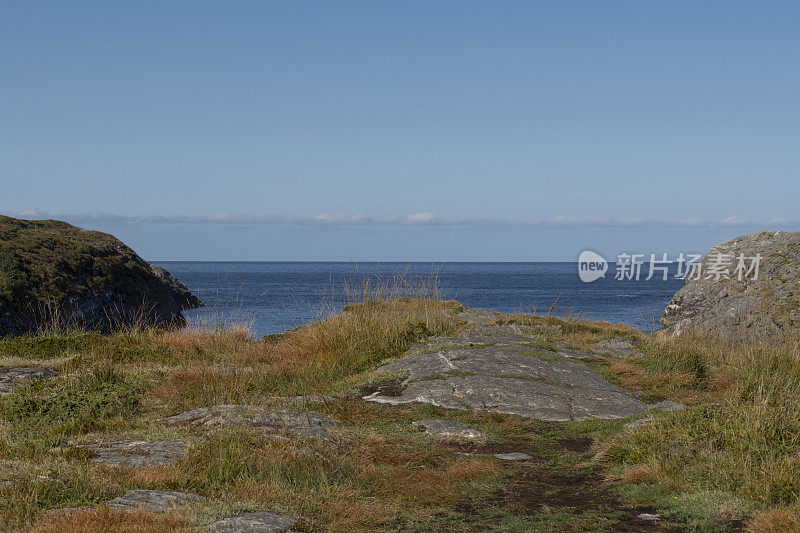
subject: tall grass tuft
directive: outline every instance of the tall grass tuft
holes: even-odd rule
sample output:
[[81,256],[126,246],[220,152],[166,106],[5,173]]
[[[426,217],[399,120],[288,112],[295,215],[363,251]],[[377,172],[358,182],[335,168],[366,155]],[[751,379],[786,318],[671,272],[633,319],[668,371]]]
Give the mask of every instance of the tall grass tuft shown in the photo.
[[[698,334],[653,339],[647,347],[649,359],[645,364],[653,372],[682,373],[692,377],[687,386],[708,388],[712,402],[672,414],[660,423],[620,435],[611,449],[610,455],[632,473],[646,466],[651,478],[687,492],[721,491],[765,507],[782,506],[781,520],[785,519],[786,509],[800,506],[800,340],[795,338],[773,343],[728,341],[711,336]],[[767,515],[759,515],[762,524],[767,521]]]
[[[340,309],[331,299],[318,310],[318,320],[282,334],[268,336],[258,341],[243,326],[163,332],[155,340],[179,361],[198,370],[185,371],[152,393],[165,400],[171,397],[192,397],[195,402],[237,402],[257,394],[291,395],[331,391],[337,384],[358,373],[372,368],[385,359],[400,355],[414,343],[428,336],[448,334],[455,331],[454,310],[460,308],[459,304],[442,299],[435,276],[395,277],[390,279],[362,278],[342,284],[347,305]],[[259,369],[258,373],[240,373],[214,377],[200,368],[217,364],[238,365]]]

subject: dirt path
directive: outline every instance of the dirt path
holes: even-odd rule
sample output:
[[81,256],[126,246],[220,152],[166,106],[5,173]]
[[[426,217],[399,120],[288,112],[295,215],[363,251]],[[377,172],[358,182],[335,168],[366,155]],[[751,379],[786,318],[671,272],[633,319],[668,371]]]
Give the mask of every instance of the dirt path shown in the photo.
[[458,315],[468,324],[458,336],[431,338],[427,344],[412,347],[403,357],[380,367],[377,371],[403,376],[364,390],[364,400],[393,405],[428,403],[440,407],[512,414],[540,421],[531,436],[503,443],[450,445],[456,453],[484,454],[525,453],[529,459],[507,462],[510,483],[490,501],[460,511],[479,516],[494,508],[530,519],[541,520],[543,529],[563,522],[563,530],[662,531],[681,531],[680,527],[663,525],[660,520],[649,520],[656,510],[623,499],[605,470],[592,459],[593,440],[574,431],[574,422],[590,419],[619,419],[643,414],[656,407],[673,408],[677,405],[647,405],[630,391],[614,385],[588,366],[607,363],[605,356],[547,341],[550,336],[516,324],[496,324],[498,314],[469,310]]

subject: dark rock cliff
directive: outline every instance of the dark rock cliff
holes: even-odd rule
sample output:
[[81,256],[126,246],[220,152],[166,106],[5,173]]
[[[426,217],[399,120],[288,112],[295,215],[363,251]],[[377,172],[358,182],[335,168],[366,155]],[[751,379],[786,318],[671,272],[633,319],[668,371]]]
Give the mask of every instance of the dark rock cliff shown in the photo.
[[73,326],[102,331],[135,323],[151,326],[169,327],[185,324],[181,310],[202,306],[202,302],[165,269],[150,264],[138,256],[134,251],[112,235],[83,229],[60,221],[29,221],[0,216],[0,336],[22,334],[50,325]]

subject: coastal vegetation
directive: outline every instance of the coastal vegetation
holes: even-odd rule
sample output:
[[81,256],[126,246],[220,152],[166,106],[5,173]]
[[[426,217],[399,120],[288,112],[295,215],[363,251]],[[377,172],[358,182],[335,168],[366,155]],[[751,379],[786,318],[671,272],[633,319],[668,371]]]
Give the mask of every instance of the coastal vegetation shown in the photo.
[[[258,340],[243,325],[165,330],[134,325],[104,335],[64,327],[0,340],[0,367],[9,368],[50,367],[61,375],[17,384],[16,391],[0,397],[0,524],[23,530],[201,531],[203,525],[236,513],[265,509],[295,517],[295,531],[472,531],[481,530],[600,531],[651,526],[653,530],[792,531],[800,524],[798,482],[800,471],[800,375],[797,341],[766,344],[717,339],[709,335],[668,337],[642,334],[627,326],[527,314],[496,316],[495,325],[514,325],[537,334],[537,341],[523,348],[541,358],[559,345],[599,355],[585,365],[652,403],[667,399],[686,404],[685,409],[613,420],[547,422],[496,412],[448,409],[425,404],[384,405],[362,401],[363,395],[398,387],[397,377],[374,372],[380,364],[397,358],[414,345],[439,336],[454,335],[468,326],[456,317],[461,304],[441,298],[435,279],[399,280],[348,288],[351,303],[340,312],[330,308],[318,322]],[[328,439],[294,436],[290,441],[265,437],[260,428],[176,426],[162,422],[177,413],[215,405],[268,405],[312,410],[337,423]],[[92,445],[124,441],[186,442],[185,454],[170,464],[132,468],[97,463]],[[103,503],[131,489],[186,491],[205,498],[163,513],[117,510]],[[411,422],[422,419],[443,419],[466,424],[487,434],[481,445],[436,441],[412,428]],[[499,461],[491,453],[513,449],[532,457],[522,463]],[[604,341],[633,346],[599,356]],[[643,513],[660,515],[650,524],[635,517]],[[632,428],[625,425],[644,416],[653,419]]]

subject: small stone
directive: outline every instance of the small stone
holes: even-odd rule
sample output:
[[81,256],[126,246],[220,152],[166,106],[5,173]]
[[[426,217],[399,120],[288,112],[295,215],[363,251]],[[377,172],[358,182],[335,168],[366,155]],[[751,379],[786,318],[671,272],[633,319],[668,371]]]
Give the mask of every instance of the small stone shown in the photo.
[[676,411],[681,410],[686,408],[686,405],[681,403],[669,400],[664,400],[650,406],[651,408],[656,409],[661,409],[665,411]]
[[660,515],[658,514],[642,513],[638,515],[637,514],[637,518],[642,520],[649,521],[656,521],[660,520]]
[[223,519],[208,525],[209,530],[214,533],[243,533],[247,532],[260,533],[281,533],[289,531],[289,528],[297,521],[290,517],[267,512],[250,512]]
[[509,461],[523,461],[533,459],[530,455],[524,453],[518,452],[513,452],[511,453],[505,453],[493,454],[493,456],[499,459]]
[[98,454],[98,457],[94,458],[93,462],[106,465],[128,468],[134,468],[174,464],[182,458],[186,449],[186,443],[177,441],[151,441],[123,440],[111,442],[79,445]]
[[21,367],[17,368],[0,368],[0,393],[12,393],[18,390],[17,382],[27,380],[40,380],[49,378],[61,374],[59,370],[47,367]]
[[424,430],[426,434],[436,437],[438,439],[452,441],[477,441],[481,442],[486,440],[486,434],[465,424],[457,422],[439,419],[427,419],[413,422],[412,425],[420,429]]
[[632,421],[624,424],[624,429],[638,429],[636,428],[652,425],[656,423],[660,419],[650,417],[652,418],[645,418]]
[[164,512],[174,507],[185,503],[196,502],[205,498],[197,494],[173,491],[135,489],[127,492],[123,495],[115,498],[107,502],[108,506],[115,510],[123,511],[140,509],[157,512]]

